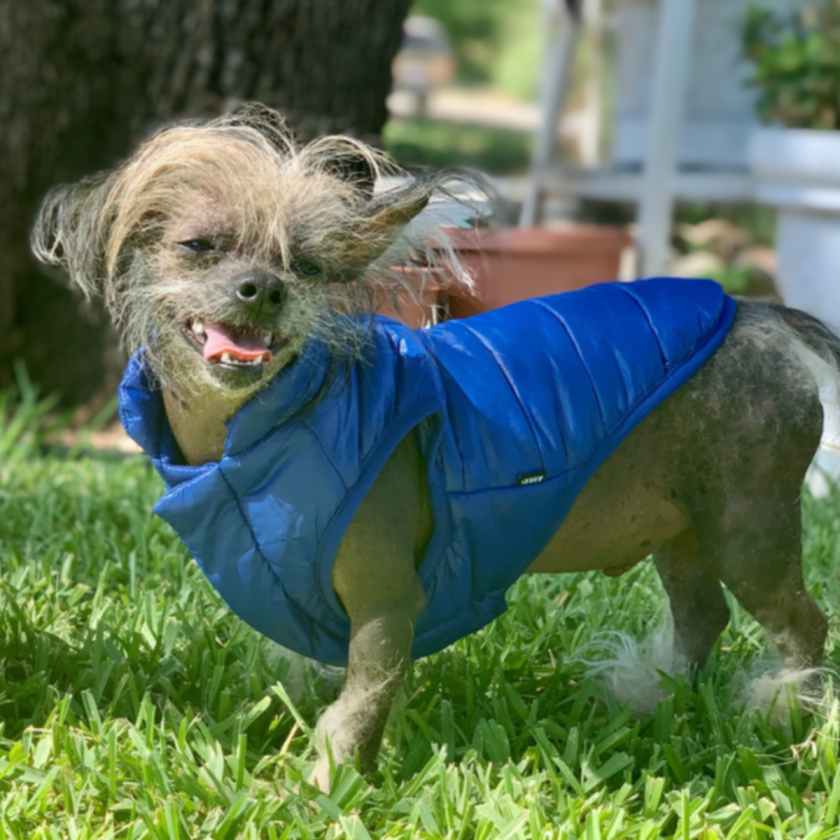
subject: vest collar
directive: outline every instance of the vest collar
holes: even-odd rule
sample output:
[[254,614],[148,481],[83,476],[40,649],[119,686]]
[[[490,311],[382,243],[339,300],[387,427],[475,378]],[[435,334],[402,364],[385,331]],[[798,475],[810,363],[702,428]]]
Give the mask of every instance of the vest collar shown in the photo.
[[[236,455],[264,438],[271,430],[293,418],[315,400],[328,382],[331,366],[330,354],[324,342],[313,341],[305,346],[297,361],[283,368],[267,386],[242,406],[239,412],[229,420],[225,456]],[[185,467],[165,412],[161,391],[141,349],[130,359],[119,390],[119,412],[122,423],[127,432],[156,463],[166,479],[178,483],[202,468]]]

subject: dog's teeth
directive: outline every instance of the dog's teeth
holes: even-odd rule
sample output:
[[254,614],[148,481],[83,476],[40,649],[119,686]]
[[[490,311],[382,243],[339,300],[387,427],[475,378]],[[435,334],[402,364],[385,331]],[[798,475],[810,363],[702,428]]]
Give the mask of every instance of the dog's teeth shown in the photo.
[[264,334],[263,339],[264,342],[266,346],[270,346],[272,342],[273,334],[274,333],[269,332]]
[[192,331],[196,334],[200,336],[204,336],[205,332],[205,328],[203,323],[199,321],[195,321],[192,325]]
[[226,364],[230,364],[234,361],[231,356],[228,352],[223,352],[221,356],[221,361]]

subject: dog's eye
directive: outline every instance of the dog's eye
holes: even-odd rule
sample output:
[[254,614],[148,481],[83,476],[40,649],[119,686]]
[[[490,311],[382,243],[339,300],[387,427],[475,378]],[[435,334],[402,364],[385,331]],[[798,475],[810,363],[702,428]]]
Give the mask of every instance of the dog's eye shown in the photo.
[[295,273],[304,276],[313,276],[321,273],[322,269],[317,264],[305,259],[298,259],[291,264],[291,270]]
[[215,250],[215,246],[209,239],[198,238],[179,242],[178,245],[194,253],[206,253]]

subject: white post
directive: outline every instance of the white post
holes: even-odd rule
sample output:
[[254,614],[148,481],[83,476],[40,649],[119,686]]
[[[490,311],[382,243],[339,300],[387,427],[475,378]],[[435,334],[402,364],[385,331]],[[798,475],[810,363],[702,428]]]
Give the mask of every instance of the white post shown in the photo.
[[547,0],[544,18],[548,26],[548,32],[540,95],[541,119],[534,140],[528,187],[520,217],[520,227],[531,227],[535,224],[542,183],[550,165],[556,143],[559,117],[570,85],[572,64],[579,27],[578,21],[565,10],[565,5],[559,0]]
[[638,245],[641,252],[641,269],[644,276],[652,276],[663,273],[667,268],[673,202],[674,182],[677,165],[677,147],[691,59],[692,34],[695,0],[661,0],[658,18],[658,27],[646,155],[639,207]]
[[602,128],[601,129],[603,100],[603,59],[604,41],[602,0],[588,0],[583,10],[585,23],[588,35],[588,62],[586,87],[582,118],[582,129],[580,135],[580,158],[583,165],[592,167],[599,161],[601,152]]

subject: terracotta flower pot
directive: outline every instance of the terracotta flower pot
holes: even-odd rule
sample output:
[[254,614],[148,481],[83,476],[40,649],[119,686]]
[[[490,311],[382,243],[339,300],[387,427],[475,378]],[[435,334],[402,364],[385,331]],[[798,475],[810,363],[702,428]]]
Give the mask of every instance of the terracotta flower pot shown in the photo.
[[593,225],[570,225],[562,228],[500,229],[450,229],[448,233],[462,263],[474,278],[476,292],[472,295],[454,291],[448,294],[448,309],[450,317],[458,318],[465,317],[525,299],[581,288],[593,284],[617,279],[622,251],[633,244],[630,236],[621,228]]
[[429,326],[437,322],[440,302],[440,287],[433,269],[415,267],[410,268],[393,269],[406,275],[407,281],[413,290],[413,294],[404,288],[398,290],[393,294],[384,294],[376,313],[401,321],[411,327],[417,329]]

